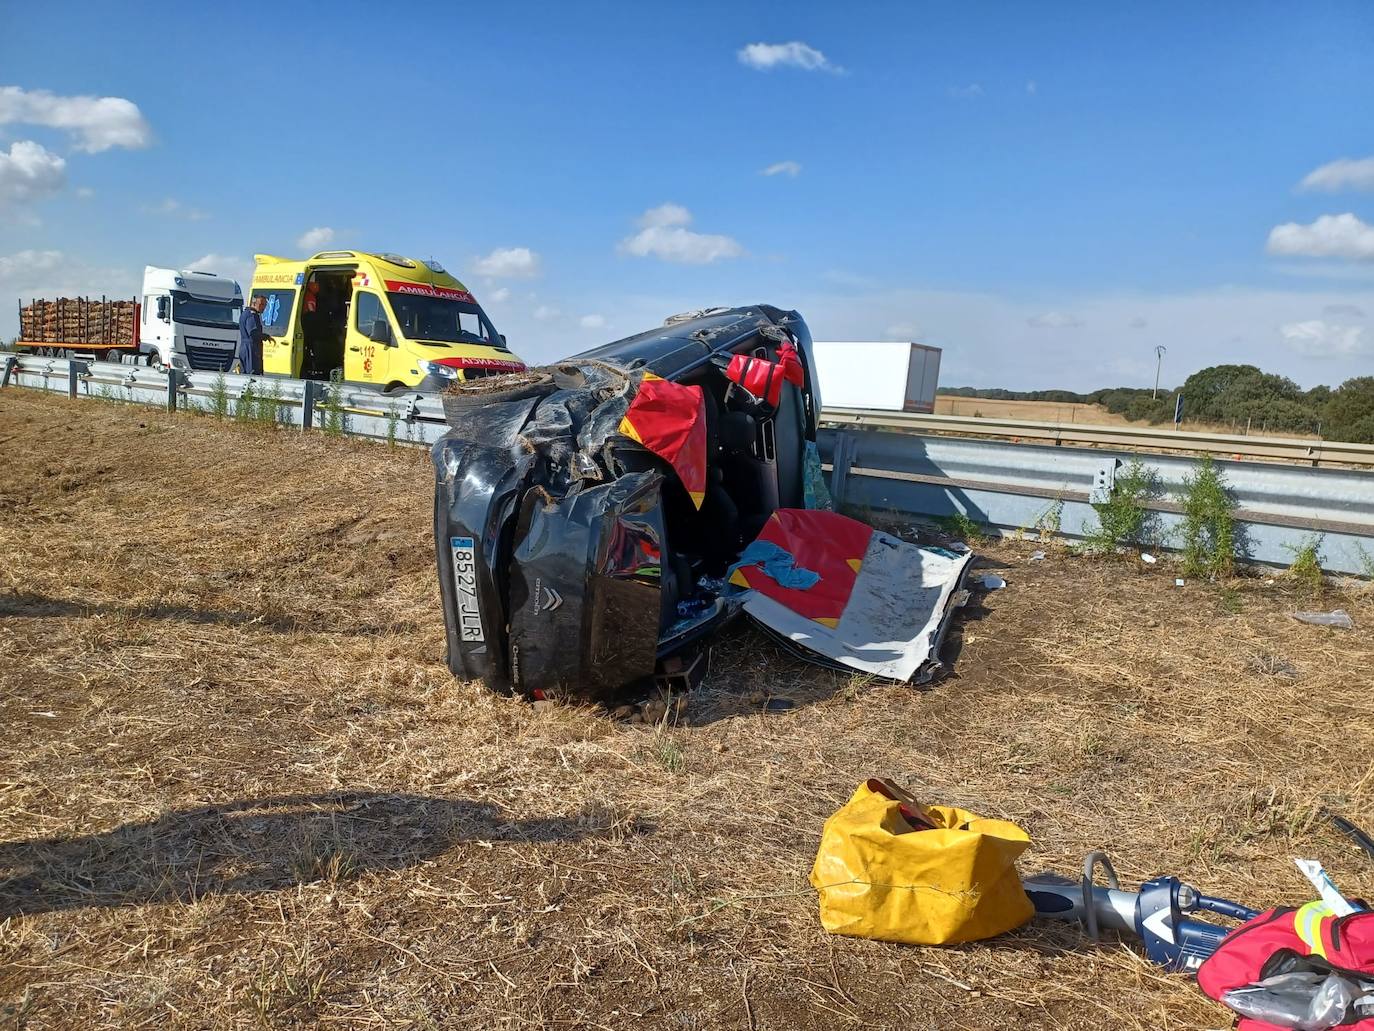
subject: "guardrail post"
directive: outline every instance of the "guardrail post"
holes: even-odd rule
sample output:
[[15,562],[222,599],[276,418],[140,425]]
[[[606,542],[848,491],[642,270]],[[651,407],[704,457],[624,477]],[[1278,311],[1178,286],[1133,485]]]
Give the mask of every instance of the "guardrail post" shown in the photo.
[[69,397],[75,399],[78,395],[78,387],[81,377],[89,374],[89,367],[86,362],[74,359],[69,359],[68,366],[69,378],[68,389]]
[[167,382],[166,411],[175,413],[178,403],[178,394],[182,380],[182,370],[170,367],[167,371]]
[[0,377],[0,388],[8,386],[13,372],[17,368],[19,361],[19,355],[10,355],[6,357],[3,373]]
[[305,380],[304,385],[304,390],[302,402],[302,431],[312,429],[316,406],[322,384],[312,380]]
[[833,504],[837,512],[845,500],[847,481],[852,462],[853,440],[847,432],[840,431],[836,433],[832,455],[832,473],[830,489]]

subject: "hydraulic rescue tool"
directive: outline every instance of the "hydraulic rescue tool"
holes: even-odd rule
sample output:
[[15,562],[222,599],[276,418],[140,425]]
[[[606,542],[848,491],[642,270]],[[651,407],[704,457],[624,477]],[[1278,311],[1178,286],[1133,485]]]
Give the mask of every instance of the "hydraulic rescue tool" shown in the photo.
[[[1148,958],[1168,970],[1195,972],[1232,928],[1184,916],[1192,913],[1209,912],[1244,922],[1254,918],[1258,912],[1235,902],[1206,895],[1175,877],[1160,876],[1143,883],[1138,891],[1122,890],[1113,866],[1105,854],[1097,850],[1086,857],[1082,877],[1078,882],[1056,874],[1046,874],[1023,880],[1023,887],[1035,907],[1037,916],[1082,923],[1094,940],[1103,929],[1136,934],[1142,941]],[[1097,866],[1104,868],[1108,882],[1105,886],[1094,883]]]

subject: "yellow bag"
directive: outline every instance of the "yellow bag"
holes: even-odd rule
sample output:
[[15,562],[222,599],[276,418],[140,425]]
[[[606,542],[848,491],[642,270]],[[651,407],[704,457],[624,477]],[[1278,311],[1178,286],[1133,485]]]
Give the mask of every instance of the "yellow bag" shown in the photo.
[[818,890],[822,925],[833,933],[918,944],[951,944],[990,937],[1016,928],[1033,916],[1034,907],[1022,889],[1014,861],[1031,844],[1027,833],[1011,822],[983,818],[957,807],[906,805],[934,825],[934,829],[914,830],[902,811],[904,803],[881,793],[883,786],[905,795],[889,782],[871,781],[859,786],[849,801],[827,820],[809,882]]

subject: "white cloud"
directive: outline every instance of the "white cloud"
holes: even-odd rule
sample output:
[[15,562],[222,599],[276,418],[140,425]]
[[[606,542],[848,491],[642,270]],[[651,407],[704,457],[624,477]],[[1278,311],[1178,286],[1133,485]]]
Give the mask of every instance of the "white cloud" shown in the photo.
[[76,187],[74,191],[76,197],[83,200],[89,199],[95,196],[95,190],[87,186]]
[[583,315],[579,320],[579,325],[585,329],[599,329],[604,328],[607,324],[607,319],[602,315],[596,314]]
[[1036,80],[1027,80],[1025,87],[1026,92],[1031,95],[1035,95],[1038,91],[1038,85]]
[[1342,158],[1319,167],[1311,172],[1301,181],[1299,188],[1303,190],[1333,192],[1347,189],[1366,191],[1374,190],[1374,157],[1359,159]]
[[638,257],[656,257],[664,261],[687,264],[709,264],[718,260],[736,257],[744,253],[741,244],[727,235],[697,233],[687,228],[692,219],[690,212],[679,204],[666,203],[643,213],[638,222],[641,231],[619,242],[619,251]]
[[486,297],[493,303],[503,303],[508,300],[511,294],[510,288],[506,287],[501,287],[491,291]]
[[63,260],[63,252],[55,250],[38,251],[34,250],[24,250],[8,256],[0,256],[0,283],[11,285],[27,282],[34,276],[42,276],[59,267]]
[[1279,327],[1279,333],[1289,347],[1302,356],[1312,358],[1337,358],[1366,354],[1365,327],[1337,324],[1317,319],[1285,324]]
[[109,296],[115,298],[131,298],[137,292],[143,264],[127,261],[114,268],[92,266],[57,250],[24,250],[10,255],[0,255],[0,295],[11,297],[10,305],[0,305],[0,340],[8,340],[18,333],[17,309],[13,302],[16,297],[26,301],[35,297]]
[[760,174],[766,176],[784,175],[795,178],[802,170],[801,164],[793,160],[785,160],[773,164],[761,170]]
[[1267,243],[1267,252],[1278,255],[1333,258],[1359,260],[1374,260],[1374,227],[1365,223],[1351,212],[1337,215],[1322,215],[1310,224],[1287,223],[1274,227],[1270,232]]
[[884,336],[891,339],[910,341],[916,341],[921,335],[920,327],[912,323],[897,323],[885,327]]
[[45,90],[27,91],[17,86],[0,87],[0,125],[15,123],[37,125],[66,130],[74,134],[76,149],[94,154],[115,147],[142,149],[152,142],[152,129],[135,103],[122,97],[59,96]]
[[951,87],[948,91],[950,96],[958,98],[976,98],[984,95],[984,90],[980,83],[971,83],[965,86]]
[[0,209],[45,198],[61,190],[66,181],[65,160],[37,143],[30,141],[15,141],[10,146],[8,152],[0,150]]
[[145,205],[143,209],[145,213],[158,215],[190,221],[202,221],[211,217],[208,213],[185,204],[177,199],[168,197],[156,204]]
[[296,244],[299,249],[309,252],[315,252],[331,243],[335,237],[335,230],[327,225],[309,229],[296,239]]
[[1366,317],[1366,311],[1357,305],[1346,303],[1335,303],[1324,306],[1321,313],[1327,317],[1345,317],[1361,319]]
[[537,253],[526,247],[496,248],[486,256],[474,258],[472,264],[475,271],[481,275],[494,278],[532,278],[538,275],[540,271],[541,259]]
[[1041,329],[1060,329],[1081,327],[1084,323],[1076,316],[1057,311],[1051,311],[1028,318],[1025,323],[1032,328]]
[[533,318],[542,322],[557,319],[561,313],[557,308],[546,305],[539,305],[533,312]]
[[201,256],[183,266],[186,270],[206,272],[232,279],[238,282],[246,289],[252,278],[254,265],[251,261],[236,257],[212,253]]
[[821,51],[798,40],[780,44],[758,43],[748,44],[737,52],[737,58],[743,64],[754,69],[766,71],[781,67],[793,67],[808,71],[825,71],[838,74],[845,70],[831,63]]

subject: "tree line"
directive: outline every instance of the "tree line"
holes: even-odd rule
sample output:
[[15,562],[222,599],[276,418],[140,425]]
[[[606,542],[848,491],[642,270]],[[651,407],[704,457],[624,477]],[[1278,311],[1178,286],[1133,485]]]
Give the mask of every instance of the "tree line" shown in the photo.
[[1096,404],[1130,420],[1156,424],[1173,422],[1177,395],[1183,394],[1185,421],[1219,424],[1256,433],[1314,433],[1326,439],[1374,444],[1374,376],[1355,377],[1334,388],[1320,385],[1304,391],[1290,378],[1265,372],[1253,365],[1216,365],[1193,373],[1179,389],[1163,390],[1153,399],[1151,389],[1127,387],[1105,388],[1086,393],[1063,390],[1015,391],[999,388],[941,387],[940,394],[1006,400]]

